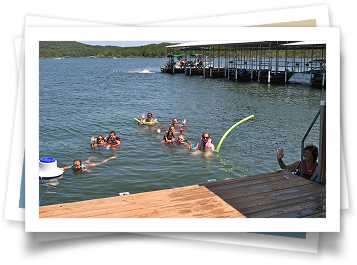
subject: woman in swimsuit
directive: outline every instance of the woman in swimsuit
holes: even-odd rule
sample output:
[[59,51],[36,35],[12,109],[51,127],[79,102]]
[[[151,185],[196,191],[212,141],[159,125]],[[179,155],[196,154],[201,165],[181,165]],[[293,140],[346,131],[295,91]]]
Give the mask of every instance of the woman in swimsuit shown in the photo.
[[[313,145],[309,145],[304,148],[303,170],[304,170],[303,174],[304,178],[308,179],[312,176],[318,165],[316,161],[318,157],[318,149],[317,147]],[[283,155],[284,157],[284,152],[282,148],[278,148],[280,149],[277,149],[277,158],[279,165],[281,169],[285,169],[291,172],[294,171],[295,174],[301,176],[301,161],[297,161],[291,164],[287,165],[282,161]]]
[[96,144],[95,141],[94,137],[92,137],[91,142],[91,144],[90,144],[92,148],[95,148],[96,146],[98,147],[105,146],[106,144],[105,137],[104,139],[103,135],[99,135],[96,140]]
[[203,133],[202,136],[200,143],[198,143],[195,149],[197,148],[201,150],[209,150],[214,151],[215,149],[214,145],[210,136],[208,133]]

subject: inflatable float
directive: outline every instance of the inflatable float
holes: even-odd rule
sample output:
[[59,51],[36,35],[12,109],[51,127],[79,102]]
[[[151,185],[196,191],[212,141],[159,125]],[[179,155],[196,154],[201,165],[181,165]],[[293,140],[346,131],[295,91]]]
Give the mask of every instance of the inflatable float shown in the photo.
[[246,118],[241,120],[235,124],[229,129],[227,131],[222,137],[217,147],[216,152],[219,152],[219,150],[223,142],[226,137],[235,127],[244,122],[254,117],[254,115],[252,115]]

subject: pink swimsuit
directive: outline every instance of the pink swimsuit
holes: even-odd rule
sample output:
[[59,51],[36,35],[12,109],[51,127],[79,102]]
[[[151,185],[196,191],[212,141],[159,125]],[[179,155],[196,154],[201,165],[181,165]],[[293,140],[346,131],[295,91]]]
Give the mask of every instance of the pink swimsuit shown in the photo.
[[[205,144],[205,149],[210,149],[211,141],[211,139],[208,139],[206,146]],[[202,149],[204,145],[203,139],[201,139],[200,143],[198,147],[200,148],[198,149]]]

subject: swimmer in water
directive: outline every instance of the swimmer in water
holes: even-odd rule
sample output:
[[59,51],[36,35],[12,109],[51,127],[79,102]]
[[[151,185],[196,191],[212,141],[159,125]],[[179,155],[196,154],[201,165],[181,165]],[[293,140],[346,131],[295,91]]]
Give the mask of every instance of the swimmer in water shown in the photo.
[[183,135],[179,135],[177,142],[178,145],[181,146],[188,147],[188,149],[192,149],[192,147],[193,147],[191,142],[187,142],[187,139],[186,141]]
[[202,136],[200,143],[199,142],[195,148],[195,149],[206,150],[215,151],[215,148],[211,138],[210,139],[210,135],[207,133],[203,133]]
[[100,135],[99,135],[96,140],[96,142],[93,136],[91,139],[91,144],[90,144],[92,148],[95,148],[97,145],[97,147],[101,147],[106,145],[106,142],[104,136]]
[[119,137],[117,137],[115,132],[113,131],[112,130],[109,134],[109,137],[107,139],[107,143],[114,145],[120,145],[121,142]]
[[[305,146],[303,156],[303,176],[305,179],[309,179],[313,174],[317,168],[318,164],[317,160],[318,158],[318,148],[314,145],[307,145],[309,146]],[[284,156],[284,151],[281,147],[276,150],[277,154],[277,160],[281,169],[285,169],[291,172],[295,171],[294,172],[295,175],[301,176],[301,161],[297,161],[291,164],[286,165],[283,161],[282,159]]]
[[182,122],[182,124],[180,124],[178,123],[178,119],[177,118],[173,118],[172,123],[169,125],[177,127],[178,126],[186,126],[186,124],[187,120],[185,118]]
[[[177,130],[176,132],[175,126],[170,126],[169,129],[164,133],[167,134],[167,132],[171,132],[170,131],[174,133],[172,134],[176,134],[181,133],[182,135],[182,130],[183,132],[182,127],[179,132]],[[157,133],[160,133],[161,132],[159,127],[157,130]]]
[[162,143],[169,143],[176,142],[175,137],[174,139],[174,135],[172,131],[167,132],[164,136],[163,141],[162,139]]
[[[177,118],[173,118],[172,123],[167,126],[171,126],[169,127],[173,126],[175,128],[179,126],[186,126],[186,124],[187,120],[185,118],[182,122],[182,124],[180,124],[179,125],[178,120]],[[166,126],[164,126],[162,127],[157,129],[157,133],[161,133],[161,129],[164,127]],[[180,131],[181,135],[183,131],[183,128],[181,128]],[[174,132],[177,133],[179,132]]]
[[142,113],[141,118],[141,122],[140,120],[139,124],[143,124],[147,122],[152,122],[154,124],[158,124],[157,120],[155,119],[153,119],[153,117],[152,113],[148,113],[147,115],[147,119],[144,113],[143,115]]
[[[164,141],[166,137],[169,132],[172,132],[173,135],[176,134],[180,133],[178,132],[177,133],[174,126],[170,126],[168,130],[168,131],[165,132],[163,138]],[[157,129],[157,132],[160,133],[160,129]],[[182,129],[180,132],[181,133],[182,133]]]
[[90,163],[91,160],[95,158],[96,157],[91,157],[86,160],[85,163],[82,163],[81,159],[78,159],[74,160],[72,165],[70,166],[63,167],[61,168],[62,170],[69,169],[73,169],[73,171],[78,172],[86,172],[91,171],[87,169],[90,167],[93,167],[104,163],[114,158],[116,158],[116,156],[114,156],[97,163]]

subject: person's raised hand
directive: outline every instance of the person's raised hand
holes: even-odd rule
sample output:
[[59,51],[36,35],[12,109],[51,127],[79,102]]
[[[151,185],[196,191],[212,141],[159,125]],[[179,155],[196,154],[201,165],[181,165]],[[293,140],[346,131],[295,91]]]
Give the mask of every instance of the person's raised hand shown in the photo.
[[277,159],[282,159],[284,155],[284,152],[282,148],[279,148],[276,150],[277,154]]

